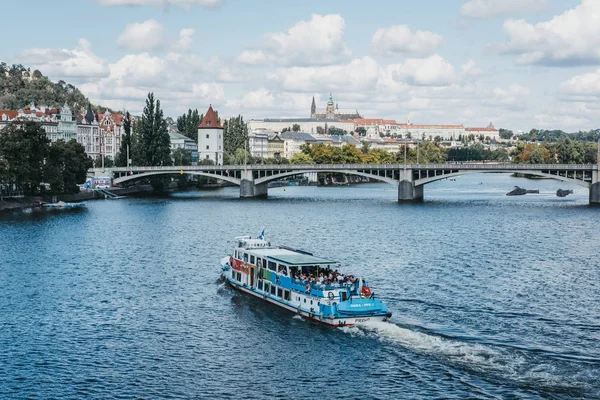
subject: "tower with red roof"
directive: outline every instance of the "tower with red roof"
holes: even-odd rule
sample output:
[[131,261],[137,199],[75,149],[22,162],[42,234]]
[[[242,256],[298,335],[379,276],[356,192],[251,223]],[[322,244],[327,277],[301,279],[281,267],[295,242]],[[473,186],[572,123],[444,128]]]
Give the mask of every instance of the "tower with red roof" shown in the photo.
[[223,128],[216,113],[210,104],[210,106],[201,122],[198,126],[198,161],[201,162],[204,160],[212,160],[217,165],[223,165]]

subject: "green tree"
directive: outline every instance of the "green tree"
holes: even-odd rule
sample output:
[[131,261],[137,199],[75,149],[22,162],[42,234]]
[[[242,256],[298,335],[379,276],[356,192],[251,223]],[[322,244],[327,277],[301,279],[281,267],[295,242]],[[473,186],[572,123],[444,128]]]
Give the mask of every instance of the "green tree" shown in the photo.
[[160,100],[154,100],[154,93],[149,93],[143,113],[139,125],[138,130],[139,141],[138,145],[141,146],[141,158],[136,165],[147,166],[154,166],[171,165],[172,161],[170,153],[170,140],[166,122],[160,104]]
[[345,135],[346,133],[347,132],[342,129],[338,128],[332,126],[328,128],[328,135]]
[[50,141],[47,139],[45,131],[38,122],[30,121],[14,121],[5,126],[0,132],[0,158],[5,161],[4,174],[8,179],[9,182],[13,182],[24,189],[26,193],[33,194],[37,189],[43,180],[44,174],[44,160],[48,154]]
[[188,109],[188,112],[177,118],[177,128],[179,132],[197,142],[198,126],[201,122],[204,116],[199,114],[197,109],[194,110]]
[[121,139],[121,143],[119,151],[116,156],[115,165],[119,167],[123,167],[127,166],[127,156],[131,157],[132,145],[132,125],[130,113],[127,111],[123,119],[123,134]]
[[297,132],[301,131],[300,130],[300,125],[298,124],[293,124],[292,129],[292,131]]
[[224,147],[224,151],[230,155],[235,155],[238,148],[243,150],[247,148],[248,134],[248,129],[241,115],[236,116],[238,117],[233,117],[228,120],[224,121],[223,127],[224,131],[223,133]]
[[360,136],[365,136],[366,134],[366,129],[363,127],[360,127],[356,128],[355,132]]
[[191,151],[180,148],[178,148],[173,151],[172,152],[173,161],[174,165],[181,166],[187,166],[191,165],[192,161],[192,155]]
[[78,184],[85,182],[88,169],[92,167],[92,160],[85,152],[85,148],[74,139],[67,142],[59,140],[50,146],[47,159],[44,167],[45,181],[50,183],[52,191],[57,192],[75,193],[79,192]]
[[499,137],[502,139],[507,139],[505,140],[511,139],[514,135],[513,131],[501,128],[500,130],[499,128]]
[[301,152],[294,155],[290,158],[290,163],[293,164],[314,164],[313,158],[309,157],[311,156]]

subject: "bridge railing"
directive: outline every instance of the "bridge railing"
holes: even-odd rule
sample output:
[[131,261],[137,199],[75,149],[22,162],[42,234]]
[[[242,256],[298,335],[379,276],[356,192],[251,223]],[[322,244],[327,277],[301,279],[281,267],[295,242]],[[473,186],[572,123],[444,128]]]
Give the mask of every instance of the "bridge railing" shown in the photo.
[[225,171],[256,170],[310,170],[314,171],[323,170],[363,170],[386,169],[390,170],[409,169],[449,169],[447,168],[466,170],[558,170],[590,171],[599,169],[596,164],[521,164],[488,162],[484,163],[458,162],[448,162],[439,164],[405,164],[401,163],[387,164],[268,164],[236,165],[209,165],[187,166],[160,166],[99,168],[91,169],[90,172],[101,173],[108,173],[115,172],[119,173],[134,172],[165,171],[172,171],[176,173],[180,171],[209,171],[220,172]]

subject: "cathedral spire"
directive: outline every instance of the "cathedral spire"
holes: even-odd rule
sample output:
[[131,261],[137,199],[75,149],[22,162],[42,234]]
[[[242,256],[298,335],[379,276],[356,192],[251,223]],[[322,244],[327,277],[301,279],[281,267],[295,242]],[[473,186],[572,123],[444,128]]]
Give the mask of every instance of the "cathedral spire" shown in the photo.
[[312,99],[311,112],[311,118],[313,118],[313,117],[316,113],[316,107],[315,98],[314,95]]

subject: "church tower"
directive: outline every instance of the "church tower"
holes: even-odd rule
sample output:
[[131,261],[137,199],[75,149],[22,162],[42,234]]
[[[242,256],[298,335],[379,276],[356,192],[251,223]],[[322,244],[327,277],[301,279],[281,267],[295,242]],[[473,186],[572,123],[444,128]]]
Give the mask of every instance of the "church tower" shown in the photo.
[[313,95],[311,109],[311,113],[310,118],[315,118],[316,111],[316,107],[315,98]]
[[334,103],[332,99],[332,95],[330,92],[329,100],[327,104],[326,111],[326,118],[329,119],[333,119],[335,116],[335,107]]

